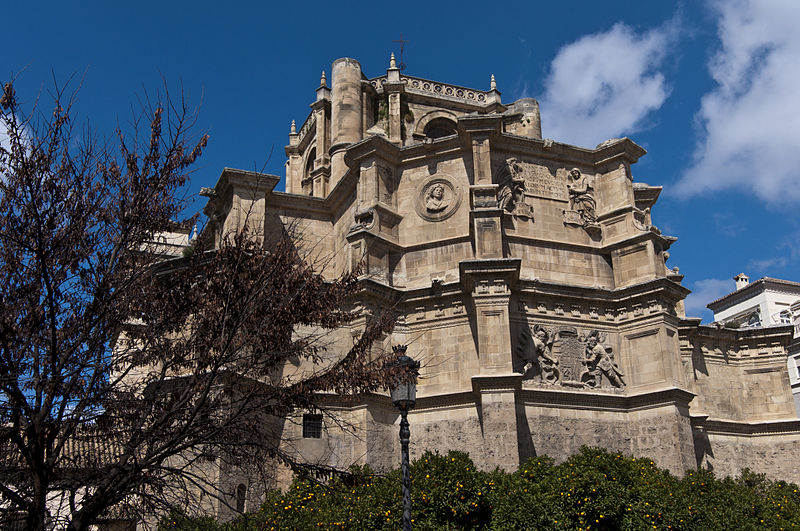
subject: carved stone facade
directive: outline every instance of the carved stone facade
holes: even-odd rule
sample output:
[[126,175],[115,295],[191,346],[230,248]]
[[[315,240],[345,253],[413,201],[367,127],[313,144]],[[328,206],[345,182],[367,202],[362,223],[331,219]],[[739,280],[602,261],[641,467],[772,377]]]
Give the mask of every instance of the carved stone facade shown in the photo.
[[[506,106],[494,84],[486,92],[402,75],[394,65],[381,77],[367,79],[354,59],[334,61],[330,89],[323,80],[304,126],[288,138],[285,193],[274,190],[279,178],[226,169],[206,208],[218,221],[208,227],[221,237],[240,226],[241,208],[262,214],[265,238],[294,226],[299,248],[330,265],[324,273],[334,278],[360,262],[364,266],[363,293],[356,303],[366,315],[390,307],[400,315],[394,332],[381,347],[407,343],[409,355],[423,362],[416,409],[410,415],[412,456],[427,450],[466,450],[480,467],[513,469],[530,456],[546,454],[562,460],[586,444],[653,458],[676,474],[701,465],[732,473],[744,467],[799,482],[800,422],[796,419],[786,368],[786,350],[792,331],[780,329],[718,329],[684,316],[682,275],[665,264],[674,238],[663,234],[652,224],[651,211],[662,188],[635,181],[631,167],[646,151],[627,138],[610,140],[594,148],[582,148],[542,138],[538,102],[527,98]],[[344,423],[326,422],[321,439],[304,439],[296,422],[282,423],[287,447],[305,458],[341,467],[362,462],[382,471],[399,463],[398,416],[386,394],[374,394],[355,405],[330,399]],[[358,334],[358,322],[341,334],[342,346]],[[768,449],[785,452],[780,460]],[[356,427],[355,435],[341,426]]]

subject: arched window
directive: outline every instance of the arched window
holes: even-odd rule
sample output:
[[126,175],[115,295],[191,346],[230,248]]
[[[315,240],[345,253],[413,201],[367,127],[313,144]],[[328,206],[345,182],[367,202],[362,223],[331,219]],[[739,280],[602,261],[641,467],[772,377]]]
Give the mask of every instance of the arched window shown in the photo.
[[316,158],[316,148],[312,148],[309,153],[305,167],[304,176],[306,179],[310,177],[312,172],[314,168],[314,162]]
[[236,510],[241,513],[244,512],[245,508],[247,489],[246,484],[239,484],[236,491]]
[[425,136],[431,139],[436,139],[456,134],[457,132],[456,124],[451,119],[441,117],[434,119],[427,124],[424,131]]
[[311,178],[311,174],[314,169],[314,164],[316,156],[316,149],[315,147],[310,150],[307,158],[303,174],[302,183],[303,192],[307,195],[313,195],[313,182]]

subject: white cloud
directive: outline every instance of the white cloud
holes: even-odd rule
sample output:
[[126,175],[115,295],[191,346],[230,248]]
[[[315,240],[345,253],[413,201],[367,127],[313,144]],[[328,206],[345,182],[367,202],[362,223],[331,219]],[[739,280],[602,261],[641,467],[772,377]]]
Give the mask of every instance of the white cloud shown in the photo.
[[670,93],[664,77],[659,69],[676,33],[677,23],[671,22],[663,27],[638,34],[623,23],[618,23],[606,32],[585,36],[563,47],[553,60],[545,85],[545,92],[541,102],[544,136],[557,140],[592,147],[605,140],[629,134],[642,129],[649,114],[660,107]]
[[[753,259],[747,262],[747,269],[751,271],[762,272],[769,272],[776,269],[783,269],[788,265],[789,261],[788,257],[784,256],[778,256],[762,259]],[[768,273],[763,276],[774,276],[774,272],[772,275]]]
[[718,15],[718,33],[722,47],[709,64],[709,71],[717,84],[716,88],[704,96],[697,118],[701,131],[693,166],[686,171],[679,184],[678,190],[687,195],[733,187],[751,191],[761,198],[775,203],[800,201],[800,98],[797,93],[800,82],[800,33],[797,28],[800,17],[800,3],[793,0],[737,0],[713,4]]
[[[791,280],[800,280],[797,276],[796,264],[800,262],[800,230],[791,230],[778,241],[773,254],[751,259],[747,264],[747,270],[751,277],[769,276]],[[785,276],[788,272],[789,276]]]
[[723,279],[709,278],[700,280],[694,282],[692,288],[692,292],[685,300],[685,309],[687,317],[695,317],[700,316],[709,321],[713,320],[713,315],[711,311],[706,308],[707,304],[735,290],[735,282],[731,279]]

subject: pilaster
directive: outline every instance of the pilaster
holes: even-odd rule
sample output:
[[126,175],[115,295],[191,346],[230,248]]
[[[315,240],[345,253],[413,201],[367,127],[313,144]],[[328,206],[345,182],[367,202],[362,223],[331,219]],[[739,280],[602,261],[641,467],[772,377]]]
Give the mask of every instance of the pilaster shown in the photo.
[[324,71],[320,86],[317,90],[317,98],[315,102],[310,105],[315,115],[316,133],[316,157],[314,167],[317,168],[330,165],[329,151],[331,142],[330,119],[331,111],[330,90],[325,84]]
[[510,472],[517,469],[520,460],[519,445],[519,439],[517,430],[516,397],[521,385],[521,375],[514,374],[501,376],[487,376],[479,375],[472,378],[473,392],[479,397],[481,424],[483,435],[485,461],[483,466],[488,470],[499,468]]
[[491,146],[492,138],[501,132],[502,118],[498,116],[471,116],[459,117],[459,126],[466,133],[472,149],[473,169],[473,178],[470,188],[472,235],[476,259],[499,258],[503,257],[501,224],[502,212],[498,205],[498,185],[493,183],[491,169]]
[[509,315],[509,305],[512,289],[518,280],[521,263],[521,259],[494,259],[492,260],[468,260],[460,262],[460,275],[464,291],[468,294],[472,301],[476,317],[476,330],[478,342],[478,353],[481,375],[513,374],[513,361]]

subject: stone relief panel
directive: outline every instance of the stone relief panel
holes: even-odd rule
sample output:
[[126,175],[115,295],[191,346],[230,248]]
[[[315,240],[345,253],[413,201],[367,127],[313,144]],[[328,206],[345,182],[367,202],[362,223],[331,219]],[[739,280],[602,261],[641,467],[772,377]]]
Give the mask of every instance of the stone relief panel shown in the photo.
[[543,165],[511,158],[507,160],[505,165],[498,169],[497,181],[501,186],[504,182],[515,179],[522,181],[524,185],[524,195],[567,202],[569,198],[567,188],[566,169],[556,169]]
[[604,333],[594,329],[581,335],[575,327],[547,328],[537,323],[532,326],[524,326],[520,333],[517,350],[517,354],[525,364],[523,370],[523,379],[536,383],[578,389],[597,389],[620,390],[625,388],[624,374],[617,364],[611,347],[603,344],[606,338]]
[[442,221],[454,214],[461,202],[462,194],[459,186],[453,183],[453,179],[444,174],[436,174],[423,181],[418,188],[415,205],[418,215],[428,221]]

